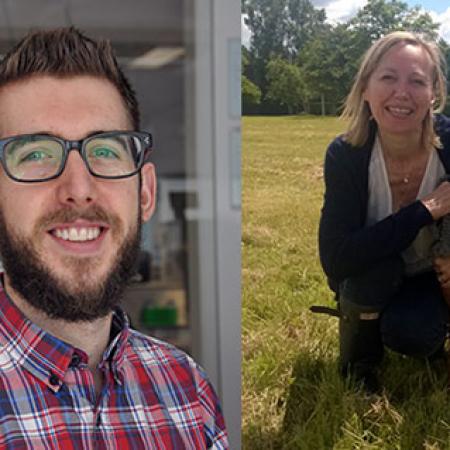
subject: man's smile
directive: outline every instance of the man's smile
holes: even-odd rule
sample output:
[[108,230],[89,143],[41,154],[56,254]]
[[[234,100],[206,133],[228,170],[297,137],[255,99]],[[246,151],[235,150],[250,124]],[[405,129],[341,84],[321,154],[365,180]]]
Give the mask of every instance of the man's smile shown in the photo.
[[52,234],[58,238],[68,241],[80,241],[78,242],[86,241],[90,241],[96,239],[100,234],[102,228],[94,227],[85,227],[81,228],[72,227],[68,228],[58,229],[52,230]]
[[69,223],[64,223],[53,225],[48,229],[48,233],[56,243],[60,245],[64,250],[74,252],[95,252],[99,250],[102,242],[110,228],[106,223],[92,222],[80,219]]

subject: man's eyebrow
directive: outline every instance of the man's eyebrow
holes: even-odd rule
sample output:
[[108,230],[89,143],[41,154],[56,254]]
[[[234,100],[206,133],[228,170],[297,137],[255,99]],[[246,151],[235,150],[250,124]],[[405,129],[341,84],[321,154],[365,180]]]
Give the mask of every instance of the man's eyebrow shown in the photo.
[[[41,130],[43,131],[39,131],[29,134],[38,135],[47,135],[57,137],[61,139],[66,139],[62,136],[57,134],[54,134],[53,132],[45,130]],[[85,139],[97,134],[107,132],[104,130],[94,130],[83,137],[82,139]]]
[[94,131],[93,131],[86,135],[85,138],[87,138],[97,134],[104,133],[107,131],[103,130],[96,130]]

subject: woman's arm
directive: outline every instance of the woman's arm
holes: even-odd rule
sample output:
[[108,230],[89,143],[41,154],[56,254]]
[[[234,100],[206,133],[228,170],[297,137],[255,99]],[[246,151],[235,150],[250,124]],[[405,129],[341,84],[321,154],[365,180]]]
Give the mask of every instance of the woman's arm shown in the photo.
[[346,149],[342,143],[335,141],[329,148],[326,155],[324,172],[325,184],[325,194],[319,229],[319,250],[322,265],[327,276],[338,283],[347,277],[359,274],[367,270],[372,265],[398,254],[409,246],[415,238],[422,227],[433,222],[433,217],[421,201],[416,201],[368,228],[364,224],[366,215],[367,201],[361,201],[365,197],[357,183],[357,179],[364,175],[355,171],[349,151],[357,153],[358,149]]

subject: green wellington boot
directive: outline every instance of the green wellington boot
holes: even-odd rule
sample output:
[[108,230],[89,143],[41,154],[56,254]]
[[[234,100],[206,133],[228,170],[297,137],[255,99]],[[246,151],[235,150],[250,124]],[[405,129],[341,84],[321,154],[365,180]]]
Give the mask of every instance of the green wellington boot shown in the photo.
[[361,313],[359,308],[341,298],[340,303],[339,335],[340,339],[340,367],[342,375],[346,377],[350,377],[361,384],[367,392],[372,393],[380,392],[380,385],[377,374],[377,369],[383,357],[383,346],[379,327],[380,325],[379,313]]

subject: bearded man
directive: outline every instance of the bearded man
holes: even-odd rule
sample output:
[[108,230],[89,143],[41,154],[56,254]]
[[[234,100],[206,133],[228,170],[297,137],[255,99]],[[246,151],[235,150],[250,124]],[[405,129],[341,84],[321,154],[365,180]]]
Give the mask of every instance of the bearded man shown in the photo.
[[30,33],[7,54],[0,64],[0,250],[4,268],[0,293],[0,449],[19,449],[224,449],[228,448],[226,430],[217,397],[205,374],[189,356],[169,345],[131,330],[119,304],[139,251],[141,223],[151,218],[155,205],[155,170],[147,158],[152,146],[152,135],[139,130],[139,113],[135,94],[118,65],[109,42],[91,40],[72,27]]

